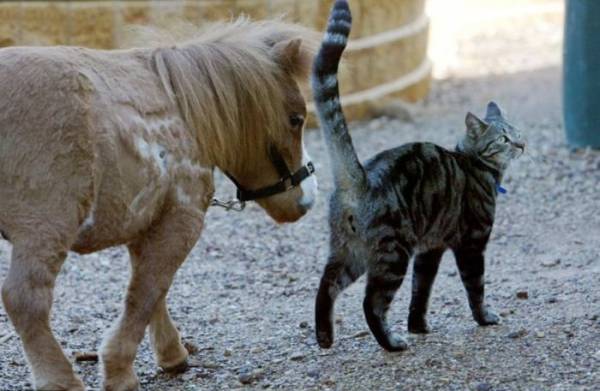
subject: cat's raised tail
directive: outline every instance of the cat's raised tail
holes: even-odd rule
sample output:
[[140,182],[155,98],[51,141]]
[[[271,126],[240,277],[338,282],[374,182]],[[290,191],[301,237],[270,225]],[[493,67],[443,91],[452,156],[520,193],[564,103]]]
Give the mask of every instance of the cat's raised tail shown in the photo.
[[328,22],[327,29],[313,67],[312,82],[313,95],[322,130],[327,146],[333,171],[334,181],[337,187],[347,191],[356,190],[360,191],[366,187],[366,174],[355,152],[343,112],[340,99],[337,73],[342,54],[347,44],[352,22],[352,17],[347,0],[336,0],[332,8]]

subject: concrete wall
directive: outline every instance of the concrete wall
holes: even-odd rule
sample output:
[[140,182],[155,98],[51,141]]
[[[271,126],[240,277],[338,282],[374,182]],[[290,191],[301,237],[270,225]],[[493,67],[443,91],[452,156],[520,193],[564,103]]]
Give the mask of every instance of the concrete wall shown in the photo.
[[[125,39],[127,26],[131,24],[154,24],[167,27],[183,20],[198,25],[216,20],[225,19],[244,13],[255,19],[265,18],[285,14],[287,19],[321,31],[326,23],[331,0],[172,0],[171,1],[5,1],[0,3],[0,46],[21,45],[76,45],[97,48],[113,48],[121,46]],[[341,86],[346,113],[351,119],[363,118],[370,115],[375,106],[381,106],[388,98],[400,98],[414,102],[425,96],[428,90],[431,72],[431,65],[427,58],[427,47],[429,22],[424,13],[425,0],[350,0],[354,18],[352,40],[346,53],[347,65],[341,76]]]

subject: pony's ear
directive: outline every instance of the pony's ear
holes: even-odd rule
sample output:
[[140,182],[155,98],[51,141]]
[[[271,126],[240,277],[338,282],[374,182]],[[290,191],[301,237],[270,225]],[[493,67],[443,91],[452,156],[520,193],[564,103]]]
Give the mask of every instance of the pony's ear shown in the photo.
[[306,67],[304,63],[304,57],[301,51],[302,39],[298,38],[279,42],[274,45],[271,50],[271,53],[275,61],[286,71],[294,76],[298,76],[305,71]]
[[465,119],[466,128],[468,137],[474,140],[478,139],[485,131],[487,128],[487,124],[476,116],[470,112],[468,112]]

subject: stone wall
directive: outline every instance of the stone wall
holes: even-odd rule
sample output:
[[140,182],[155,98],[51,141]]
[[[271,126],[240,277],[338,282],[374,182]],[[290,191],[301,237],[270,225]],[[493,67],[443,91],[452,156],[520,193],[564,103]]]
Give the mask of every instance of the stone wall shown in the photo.
[[[323,31],[332,0],[184,0],[156,1],[5,1],[0,3],[0,46],[23,45],[76,45],[97,48],[113,48],[121,46],[125,40],[127,26],[131,24],[153,24],[165,27],[184,21],[197,25],[242,14],[258,19],[286,14],[286,19]],[[375,106],[380,106],[391,98],[399,98],[414,102],[425,96],[429,87],[431,65],[427,58],[428,20],[424,13],[425,0],[350,0],[354,22],[351,42],[346,53],[346,65],[341,74],[341,85],[346,114],[352,119],[368,117]]]

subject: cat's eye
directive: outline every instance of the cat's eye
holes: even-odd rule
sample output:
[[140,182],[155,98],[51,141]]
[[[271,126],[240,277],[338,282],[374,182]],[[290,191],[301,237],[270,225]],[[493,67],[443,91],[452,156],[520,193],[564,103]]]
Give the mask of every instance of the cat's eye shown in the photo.
[[509,143],[510,141],[510,139],[506,136],[502,136],[500,140],[504,143]]
[[302,115],[296,114],[294,114],[289,117],[290,125],[295,128],[301,127],[304,123],[304,118]]

